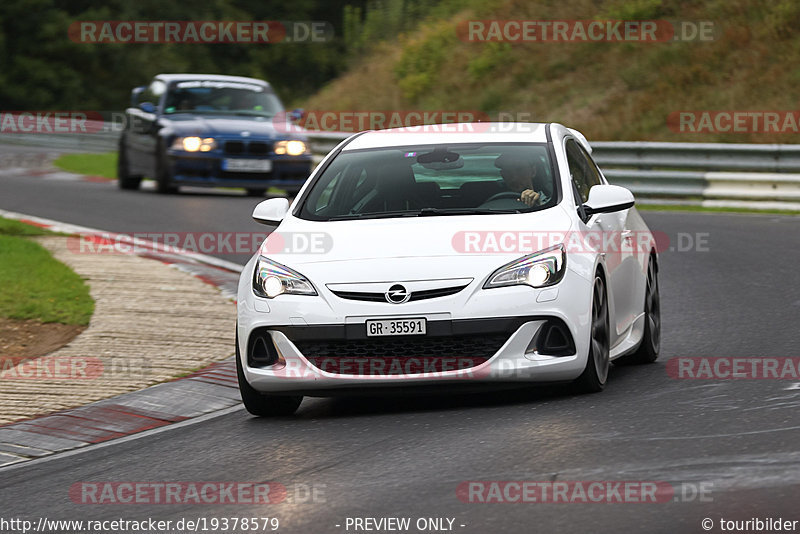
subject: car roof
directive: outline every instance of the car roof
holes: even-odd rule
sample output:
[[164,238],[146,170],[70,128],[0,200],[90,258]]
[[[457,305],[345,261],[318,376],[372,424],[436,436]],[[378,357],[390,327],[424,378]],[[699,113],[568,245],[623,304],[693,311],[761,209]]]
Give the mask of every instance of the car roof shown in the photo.
[[482,143],[543,143],[547,142],[546,123],[503,123],[479,122],[477,123],[456,123],[369,131],[356,137],[342,149],[346,151],[386,147],[439,144]]
[[270,84],[263,80],[248,77],[224,75],[202,74],[194,74],[189,73],[185,74],[158,74],[156,78],[168,83],[176,81],[193,81],[197,80],[214,81],[221,81],[247,83],[255,83],[268,86]]

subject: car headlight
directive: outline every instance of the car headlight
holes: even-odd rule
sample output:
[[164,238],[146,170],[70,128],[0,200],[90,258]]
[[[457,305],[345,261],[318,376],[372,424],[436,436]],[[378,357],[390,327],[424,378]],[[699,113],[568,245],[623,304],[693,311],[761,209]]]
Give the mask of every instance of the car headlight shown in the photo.
[[181,150],[189,152],[208,152],[216,148],[217,144],[214,138],[202,138],[195,136],[190,136],[188,137],[179,137],[174,140],[172,147],[175,150]]
[[255,268],[253,279],[253,291],[257,296],[265,298],[274,298],[282,294],[317,295],[316,291],[308,279],[290,268],[270,260],[260,255]]
[[521,258],[503,266],[493,273],[485,284],[483,288],[491,288],[518,285],[528,285],[535,288],[547,287],[558,283],[564,276],[566,269],[566,254],[564,245],[560,244]]
[[284,141],[279,141],[275,144],[274,149],[275,154],[282,155],[298,156],[306,153],[308,149],[306,144],[302,141],[296,140],[282,140]]

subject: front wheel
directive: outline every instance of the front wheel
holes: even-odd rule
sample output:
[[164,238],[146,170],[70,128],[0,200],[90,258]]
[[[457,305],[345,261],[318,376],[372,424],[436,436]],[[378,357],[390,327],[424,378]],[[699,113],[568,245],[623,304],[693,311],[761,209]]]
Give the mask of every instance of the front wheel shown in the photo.
[[606,383],[609,369],[610,337],[608,304],[604,280],[600,275],[596,273],[593,288],[590,343],[586,366],[583,372],[574,383],[578,391],[584,393],[593,393],[602,391]]
[[118,188],[125,190],[135,190],[139,189],[142,178],[142,176],[131,175],[126,150],[124,146],[124,141],[121,141],[119,145],[117,167]]
[[236,362],[238,383],[243,404],[248,412],[255,416],[267,417],[286,416],[294,414],[303,400],[303,396],[279,396],[265,395],[252,388],[245,378],[241,361],[237,332],[236,345]]
[[172,173],[169,167],[166,155],[162,151],[158,158],[156,173],[156,191],[161,194],[172,194],[178,192],[178,187],[173,184],[172,177]]

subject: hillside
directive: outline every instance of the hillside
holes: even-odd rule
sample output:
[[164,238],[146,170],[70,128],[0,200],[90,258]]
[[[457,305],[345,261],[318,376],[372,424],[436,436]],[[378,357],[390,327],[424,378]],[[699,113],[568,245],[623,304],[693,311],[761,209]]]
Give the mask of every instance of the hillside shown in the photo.
[[[785,120],[797,124],[800,75],[800,4],[792,0],[718,0],[696,1],[628,0],[552,0],[529,5],[526,1],[502,0],[483,2],[465,0],[448,2],[449,10],[440,9],[418,24],[414,30],[386,41],[377,41],[347,71],[302,104],[308,110],[476,110],[495,117],[501,112],[530,114],[536,121],[557,121],[579,129],[592,140],[639,140],[797,143],[800,137]],[[713,21],[715,37],[712,41],[668,42],[470,42],[462,37],[465,20],[644,20]],[[780,112],[780,133],[747,126],[737,133],[723,133],[708,125],[699,133],[681,132],[677,125],[667,125],[679,112],[710,110],[757,112]]]

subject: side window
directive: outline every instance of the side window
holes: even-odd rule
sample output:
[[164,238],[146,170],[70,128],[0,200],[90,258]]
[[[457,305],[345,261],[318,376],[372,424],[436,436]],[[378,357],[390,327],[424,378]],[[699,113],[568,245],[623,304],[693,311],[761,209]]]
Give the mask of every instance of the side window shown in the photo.
[[568,164],[570,172],[571,178],[578,192],[581,203],[585,203],[588,199],[588,193],[592,183],[592,177],[588,168],[588,163],[576,141],[572,139],[568,139],[565,146]]
[[149,102],[156,106],[159,105],[161,97],[164,93],[166,89],[166,84],[159,80],[155,80],[139,95],[138,102],[140,103],[145,102]]
[[587,167],[587,174],[590,187],[595,185],[599,185],[603,184],[602,174],[591,157],[583,147],[579,145],[579,149],[583,157],[586,161]]

